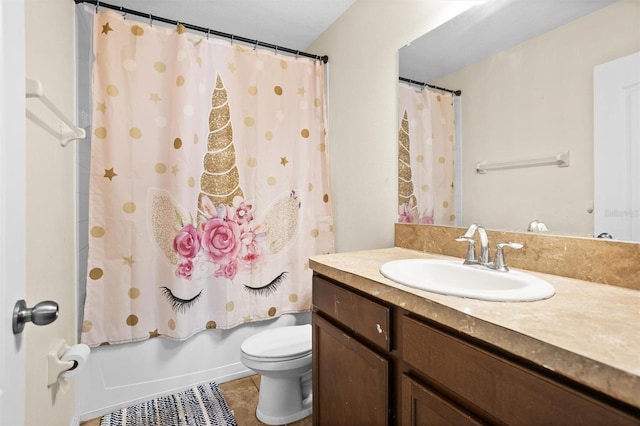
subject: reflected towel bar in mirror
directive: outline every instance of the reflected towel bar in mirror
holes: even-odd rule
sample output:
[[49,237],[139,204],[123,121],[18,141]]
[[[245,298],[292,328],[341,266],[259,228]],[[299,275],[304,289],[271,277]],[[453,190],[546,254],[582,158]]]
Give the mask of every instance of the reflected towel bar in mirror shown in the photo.
[[569,151],[551,156],[528,159],[492,163],[484,161],[476,164],[476,172],[479,174],[486,174],[487,171],[511,169],[552,165],[555,165],[559,167],[569,167]]

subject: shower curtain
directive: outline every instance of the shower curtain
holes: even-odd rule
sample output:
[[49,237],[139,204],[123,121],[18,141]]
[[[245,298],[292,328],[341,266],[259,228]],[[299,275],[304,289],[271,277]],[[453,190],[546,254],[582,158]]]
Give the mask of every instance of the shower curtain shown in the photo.
[[274,318],[285,313],[308,311],[311,305],[311,277],[308,256],[334,251],[327,156],[324,64],[318,61],[280,55],[276,52],[189,33],[180,25],[173,29],[129,20],[110,10],[94,14],[93,118],[89,204],[89,245],[87,291],[81,341],[91,346],[136,341],[161,336],[181,341],[204,329],[227,329],[243,323]]
[[454,160],[455,132],[455,115],[452,94],[431,89],[427,87],[421,91],[416,91],[415,87],[405,83],[399,83],[399,121],[400,125],[398,143],[398,173],[399,179],[398,222],[446,225],[456,225],[455,206],[455,165]]

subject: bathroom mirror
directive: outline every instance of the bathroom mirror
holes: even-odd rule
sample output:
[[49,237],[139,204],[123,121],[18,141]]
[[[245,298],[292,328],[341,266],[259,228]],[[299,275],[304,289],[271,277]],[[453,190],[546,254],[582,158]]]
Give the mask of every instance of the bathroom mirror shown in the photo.
[[[524,232],[533,220],[543,221],[551,234],[589,237],[609,230],[594,230],[594,161],[599,161],[594,155],[594,68],[640,51],[640,0],[535,0],[494,0],[475,6],[398,50],[400,77],[462,91],[459,124],[462,146],[460,155],[462,203],[462,227],[478,221],[490,229]],[[477,173],[477,163],[497,163],[555,157],[568,153],[568,166],[560,167],[554,164],[517,166]],[[610,206],[598,206],[610,210],[611,216],[621,215],[632,216],[640,223],[638,208],[620,209]],[[616,191],[620,185],[612,184],[612,191]],[[598,179],[608,178],[599,173]]]

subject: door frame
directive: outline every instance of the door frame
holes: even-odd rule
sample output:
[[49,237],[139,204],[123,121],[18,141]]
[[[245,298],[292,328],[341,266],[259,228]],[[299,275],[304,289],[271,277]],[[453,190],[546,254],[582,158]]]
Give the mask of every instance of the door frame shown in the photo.
[[614,239],[640,241],[640,156],[640,137],[639,122],[631,119],[637,116],[638,99],[640,95],[640,51],[599,65],[594,67],[594,232],[596,236],[604,232],[612,235]]
[[25,355],[23,334],[13,335],[11,321],[14,303],[25,296],[25,139],[25,61],[24,0],[1,0],[0,5],[0,292],[2,296],[0,306],[0,315],[4,322],[0,328],[0,424],[25,424]]

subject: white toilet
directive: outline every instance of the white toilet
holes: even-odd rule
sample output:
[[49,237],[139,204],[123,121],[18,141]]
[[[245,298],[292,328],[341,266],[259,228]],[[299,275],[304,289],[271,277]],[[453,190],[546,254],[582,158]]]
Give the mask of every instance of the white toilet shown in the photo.
[[308,416],[312,411],[312,328],[310,324],[279,327],[260,332],[246,339],[241,346],[241,362],[246,366],[261,376],[258,406],[256,412],[258,419],[264,423],[271,425],[280,425],[293,422]]

